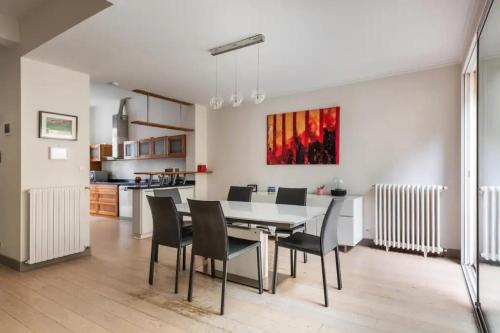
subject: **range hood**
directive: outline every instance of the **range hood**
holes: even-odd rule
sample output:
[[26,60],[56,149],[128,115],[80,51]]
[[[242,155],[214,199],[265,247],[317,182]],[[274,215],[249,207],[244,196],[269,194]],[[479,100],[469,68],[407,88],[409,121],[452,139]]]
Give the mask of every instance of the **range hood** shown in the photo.
[[118,113],[112,116],[112,154],[113,158],[123,158],[123,149],[119,149],[121,144],[129,139],[128,128],[128,106],[127,102],[132,97],[127,97],[120,100],[120,104]]

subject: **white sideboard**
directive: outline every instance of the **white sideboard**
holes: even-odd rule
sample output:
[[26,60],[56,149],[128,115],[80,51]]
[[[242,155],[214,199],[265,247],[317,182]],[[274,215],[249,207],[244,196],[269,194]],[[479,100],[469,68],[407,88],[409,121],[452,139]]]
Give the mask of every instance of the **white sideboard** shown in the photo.
[[[147,188],[143,189],[133,189],[133,237],[140,239],[151,237],[153,230],[153,224],[151,211],[148,203],[147,196],[154,196],[154,190],[166,190],[171,188]],[[180,186],[178,188],[182,202],[186,202],[188,198],[194,198],[194,186]]]
[[[363,239],[363,196],[350,195],[343,197],[338,197],[345,199],[341,212],[338,229],[338,236],[339,244],[343,246],[355,246]],[[327,207],[332,199],[336,197],[326,195],[307,194],[307,206]],[[252,194],[252,201],[259,202],[265,202],[274,203],[276,199],[276,193],[258,192]],[[307,233],[313,234],[319,236],[321,231],[323,216],[307,223]]]

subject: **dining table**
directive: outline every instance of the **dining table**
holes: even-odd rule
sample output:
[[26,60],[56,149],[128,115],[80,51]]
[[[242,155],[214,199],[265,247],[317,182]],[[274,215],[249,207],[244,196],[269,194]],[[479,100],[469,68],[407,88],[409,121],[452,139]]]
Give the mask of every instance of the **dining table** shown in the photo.
[[[320,219],[326,214],[326,208],[322,207],[289,205],[270,203],[252,202],[220,201],[221,206],[226,220],[228,224],[228,236],[260,241],[262,250],[262,260],[261,261],[264,280],[264,289],[270,289],[272,273],[270,270],[268,245],[269,235],[275,228],[284,229],[292,229],[301,226],[314,219]],[[255,255],[248,253],[230,261],[228,267],[228,280],[234,282],[257,288],[257,267],[255,264]],[[189,216],[191,215],[188,203],[181,203],[176,205],[179,214],[183,216]],[[210,266],[205,258],[201,267],[197,271],[204,274],[210,274]],[[215,270],[215,276],[221,277],[221,263],[216,263]],[[279,274],[278,283],[282,281],[284,276]]]

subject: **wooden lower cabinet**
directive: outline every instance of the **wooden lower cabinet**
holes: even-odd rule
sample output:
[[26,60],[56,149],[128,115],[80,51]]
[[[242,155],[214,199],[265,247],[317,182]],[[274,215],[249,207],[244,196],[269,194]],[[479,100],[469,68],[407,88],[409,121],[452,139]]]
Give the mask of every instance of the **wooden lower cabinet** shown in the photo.
[[97,185],[90,185],[90,213],[92,214],[110,216],[119,216],[119,202],[118,185],[109,185],[99,184]]

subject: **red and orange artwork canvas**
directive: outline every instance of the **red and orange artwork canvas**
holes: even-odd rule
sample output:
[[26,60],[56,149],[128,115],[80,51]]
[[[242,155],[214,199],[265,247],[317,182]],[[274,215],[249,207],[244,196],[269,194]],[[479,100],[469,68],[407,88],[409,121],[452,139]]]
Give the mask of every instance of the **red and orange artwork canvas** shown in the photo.
[[271,115],[267,115],[267,165],[288,164],[339,164],[339,135],[340,107],[327,108]]

